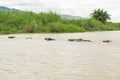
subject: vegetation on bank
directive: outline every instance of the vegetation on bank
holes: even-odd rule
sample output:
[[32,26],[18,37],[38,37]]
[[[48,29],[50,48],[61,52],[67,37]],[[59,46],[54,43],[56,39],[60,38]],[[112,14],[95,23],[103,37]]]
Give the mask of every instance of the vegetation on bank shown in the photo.
[[6,34],[23,33],[45,33],[62,32],[79,32],[92,31],[96,31],[113,30],[120,30],[120,23],[114,23],[110,22],[102,23],[101,21],[97,20],[93,17],[92,17],[89,19],[64,19],[60,17],[61,16],[57,14],[52,12],[43,13],[41,12],[42,13],[25,12],[3,11],[1,11],[0,14],[0,34]]

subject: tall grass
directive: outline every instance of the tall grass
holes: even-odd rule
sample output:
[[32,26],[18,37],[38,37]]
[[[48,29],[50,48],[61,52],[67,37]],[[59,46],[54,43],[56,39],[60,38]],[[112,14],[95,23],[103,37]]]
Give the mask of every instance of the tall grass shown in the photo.
[[92,19],[77,19],[79,20],[73,19],[64,19],[60,17],[57,13],[51,12],[43,13],[43,12],[36,14],[38,13],[28,12],[6,12],[2,11],[4,12],[0,12],[0,34],[4,34],[21,33],[41,33],[46,32],[44,33],[51,32],[77,32],[94,31],[111,30],[120,30],[120,23],[116,23],[108,22],[104,24],[95,19],[91,18]]

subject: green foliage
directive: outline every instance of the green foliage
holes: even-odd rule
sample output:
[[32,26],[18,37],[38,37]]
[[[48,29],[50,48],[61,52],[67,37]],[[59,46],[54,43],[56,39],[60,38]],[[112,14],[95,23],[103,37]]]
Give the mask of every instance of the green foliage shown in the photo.
[[58,22],[53,22],[55,23],[51,23],[46,26],[48,26],[49,32],[85,32],[86,30],[82,27],[80,27],[74,24],[65,24]]
[[58,32],[77,32],[94,31],[111,30],[120,30],[120,23],[117,23],[107,22],[103,24],[101,21],[94,19],[96,18],[84,19],[64,19],[60,17],[57,13],[50,12],[44,13],[40,13],[36,14],[38,13],[28,12],[20,12],[22,13],[17,12],[13,12],[9,11],[11,12],[4,11],[6,12],[2,11],[4,12],[0,12],[0,34],[6,34],[23,33],[37,33]]
[[58,14],[51,12],[47,12],[49,13],[39,13],[37,17],[37,19],[45,25],[48,23],[52,22],[59,21],[60,17]]
[[110,20],[110,16],[107,12],[107,11],[102,10],[104,9],[96,9],[98,10],[94,10],[92,14],[91,12],[91,16],[95,18],[97,20],[102,21],[100,22],[104,23],[108,20]]
[[31,21],[31,22],[26,24],[24,28],[24,32],[27,33],[35,33],[37,28],[37,24],[35,20]]
[[103,24],[95,19],[93,18],[90,19],[85,21],[84,21],[81,23],[87,31],[99,31],[103,29]]
[[116,23],[112,24],[114,23],[108,22],[104,25],[104,30],[109,30],[107,31],[116,30],[120,30],[120,25],[119,25]]

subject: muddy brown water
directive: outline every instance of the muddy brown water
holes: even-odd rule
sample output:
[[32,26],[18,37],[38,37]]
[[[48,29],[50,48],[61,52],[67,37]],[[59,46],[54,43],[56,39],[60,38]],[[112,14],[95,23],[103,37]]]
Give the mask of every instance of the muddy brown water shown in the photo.
[[[13,39],[8,39],[8,35],[1,35],[0,38],[0,80],[120,80],[120,31],[109,31],[107,32],[96,32],[78,33],[74,33],[54,34],[23,34],[11,35],[17,37]],[[91,42],[72,42],[66,41],[70,38],[81,38],[89,40],[93,41]],[[45,41],[44,38],[46,37],[51,37],[56,39],[56,41]],[[109,40],[113,41],[109,43],[103,43],[102,41],[104,40]],[[26,39],[26,37],[32,37],[32,39]]]

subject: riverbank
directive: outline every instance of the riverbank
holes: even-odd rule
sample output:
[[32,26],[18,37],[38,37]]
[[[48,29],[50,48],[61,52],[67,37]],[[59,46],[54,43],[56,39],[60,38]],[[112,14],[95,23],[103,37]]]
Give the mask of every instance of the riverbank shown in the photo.
[[42,13],[44,12],[38,13],[28,12],[24,12],[18,13],[20,12],[14,12],[10,11],[6,12],[2,11],[4,12],[0,12],[1,16],[0,21],[0,34],[11,34],[28,33],[66,33],[77,32],[81,32],[98,31],[107,31],[120,30],[120,23],[109,22],[103,23],[98,20],[97,20],[93,18],[85,19],[79,18],[81,19],[70,19],[62,18],[59,14],[52,12]]

